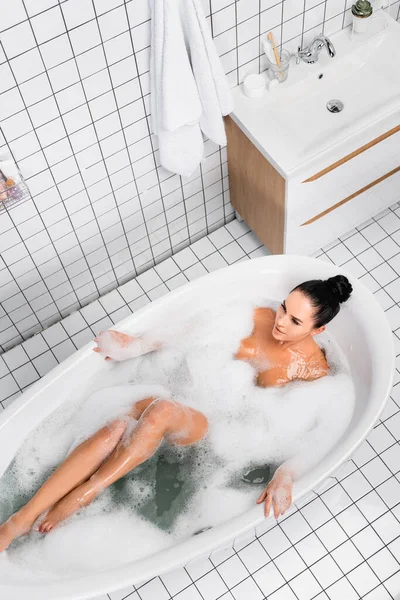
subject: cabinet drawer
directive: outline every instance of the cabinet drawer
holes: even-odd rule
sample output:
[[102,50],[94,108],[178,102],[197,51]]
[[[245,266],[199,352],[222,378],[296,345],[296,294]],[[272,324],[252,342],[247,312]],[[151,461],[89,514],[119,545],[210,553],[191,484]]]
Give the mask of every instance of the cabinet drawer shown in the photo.
[[285,239],[285,253],[292,253],[309,254],[325,246],[332,241],[399,200],[400,180],[400,165],[398,170],[375,186],[358,195],[351,200],[324,214],[318,213],[309,224],[293,223],[287,223]]
[[[288,181],[287,208],[287,215],[286,222],[288,228],[291,224],[301,225],[345,200],[353,202],[353,195],[359,195],[360,191],[380,184],[380,179],[386,176],[398,167],[400,163],[400,129],[394,128],[394,132],[383,140],[368,148],[344,162],[339,161],[305,180],[298,177]],[[362,212],[361,220],[365,220]]]

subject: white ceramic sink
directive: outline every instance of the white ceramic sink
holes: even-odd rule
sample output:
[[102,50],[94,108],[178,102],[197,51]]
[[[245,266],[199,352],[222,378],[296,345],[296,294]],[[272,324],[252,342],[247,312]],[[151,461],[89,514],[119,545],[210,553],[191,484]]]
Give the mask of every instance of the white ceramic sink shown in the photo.
[[[307,64],[302,61],[298,66],[292,58],[288,80],[260,99],[250,99],[244,96],[241,85],[234,89],[235,109],[233,117],[260,149],[260,145],[284,174],[288,174],[303,163],[320,154],[371,124],[400,109],[400,24],[383,14],[387,26],[383,31],[361,42],[355,41],[348,28],[330,37],[336,49],[336,57],[330,58],[326,50],[322,49],[317,63]],[[331,99],[338,99],[345,105],[341,113],[330,113],[326,105]]]

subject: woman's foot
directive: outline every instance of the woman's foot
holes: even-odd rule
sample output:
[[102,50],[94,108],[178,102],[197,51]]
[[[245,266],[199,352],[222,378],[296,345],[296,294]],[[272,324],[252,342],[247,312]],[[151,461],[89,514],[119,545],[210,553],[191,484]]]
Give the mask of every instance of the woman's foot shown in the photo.
[[13,515],[5,522],[0,526],[0,552],[4,551],[11,544],[13,540],[22,535],[30,531],[33,523],[33,520],[24,515],[21,511],[19,511]]
[[61,522],[76,512],[81,508],[87,505],[94,500],[98,493],[94,488],[93,483],[89,480],[74,489],[53,506],[47,514],[38,529],[42,533],[48,533]]

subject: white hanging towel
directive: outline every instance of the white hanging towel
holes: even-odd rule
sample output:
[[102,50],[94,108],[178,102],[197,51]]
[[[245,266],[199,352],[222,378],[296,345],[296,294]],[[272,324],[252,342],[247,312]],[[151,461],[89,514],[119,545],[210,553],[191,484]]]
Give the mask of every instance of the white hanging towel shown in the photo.
[[230,92],[223,70],[204,17],[199,0],[149,0],[152,13],[151,78],[151,104],[153,132],[158,136],[160,159],[162,166],[172,172],[185,176],[191,175],[198,166],[203,156],[203,138],[201,130],[211,139],[219,144],[226,144],[226,137],[222,115],[228,114],[233,108]]
[[150,0],[152,15],[151,74],[151,103],[153,132],[158,136],[160,159],[162,165],[169,171],[188,176],[196,169],[203,155],[203,140],[198,121],[202,110],[186,49],[179,8],[178,0]]
[[219,145],[226,145],[226,136],[224,122],[222,116],[230,113],[233,109],[233,103],[229,86],[207,24],[200,0],[189,0],[182,3],[182,18],[185,25],[187,43],[193,72],[202,106],[202,113],[199,120],[201,129],[206,136]]

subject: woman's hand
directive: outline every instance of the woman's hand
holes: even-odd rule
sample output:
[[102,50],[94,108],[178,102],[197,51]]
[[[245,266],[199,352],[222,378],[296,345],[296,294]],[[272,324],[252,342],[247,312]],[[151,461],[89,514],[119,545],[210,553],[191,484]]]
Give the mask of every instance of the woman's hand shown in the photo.
[[98,346],[92,350],[105,355],[105,360],[110,360],[121,361],[131,357],[135,354],[135,350],[134,346],[137,345],[137,355],[140,355],[141,345],[139,340],[137,340],[131,336],[114,330],[108,330],[100,333],[94,340]]
[[276,519],[281,515],[283,515],[290,507],[292,503],[292,492],[293,480],[291,475],[283,469],[279,468],[275,473],[273,478],[266,487],[256,502],[259,504],[265,500],[264,515],[268,517],[272,506],[273,507],[274,515]]

